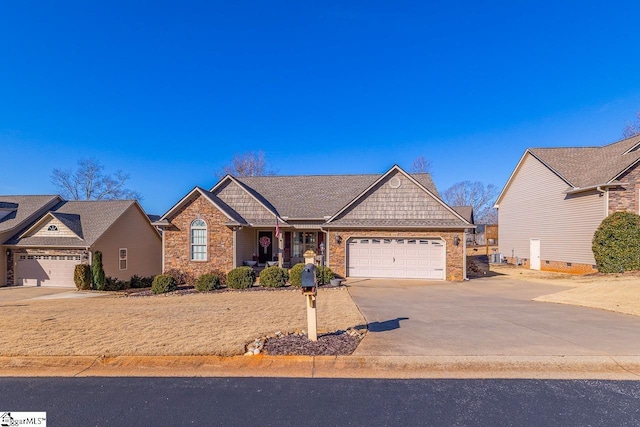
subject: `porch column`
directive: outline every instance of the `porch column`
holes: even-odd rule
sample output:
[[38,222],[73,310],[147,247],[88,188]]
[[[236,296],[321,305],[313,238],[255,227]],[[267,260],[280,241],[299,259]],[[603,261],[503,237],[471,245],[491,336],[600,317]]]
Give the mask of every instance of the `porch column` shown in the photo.
[[284,232],[280,231],[278,239],[278,266],[283,269],[283,252],[284,240],[283,233]]
[[237,258],[237,228],[233,227],[232,231],[233,235],[233,264],[234,268],[238,267]]

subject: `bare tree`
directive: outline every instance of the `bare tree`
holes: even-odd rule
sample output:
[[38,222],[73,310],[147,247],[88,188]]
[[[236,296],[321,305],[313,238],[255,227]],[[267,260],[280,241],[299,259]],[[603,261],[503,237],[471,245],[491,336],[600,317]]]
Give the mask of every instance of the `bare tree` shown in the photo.
[[482,182],[476,181],[463,181],[455,184],[445,191],[443,195],[445,202],[451,206],[472,206],[476,223],[497,223],[497,213],[493,207],[493,205],[498,194],[498,188],[491,184],[485,186]]
[[428,160],[423,156],[419,156],[414,159],[412,166],[411,172],[414,173],[431,173],[431,170],[432,162]]
[[276,171],[272,170],[266,160],[264,152],[260,151],[256,152],[251,151],[240,154],[235,154],[230,163],[224,166],[218,171],[216,172],[216,176],[221,177],[227,174],[240,177],[253,176],[275,175]]
[[50,179],[52,184],[56,186],[63,197],[69,200],[113,200],[132,199],[141,200],[142,196],[137,192],[131,190],[125,187],[126,182],[131,177],[119,170],[114,175],[108,175],[104,174],[104,166],[96,159],[91,158],[78,160],[78,168],[76,171],[57,169],[53,169]]
[[638,112],[637,117],[635,122],[627,122],[627,123],[623,131],[623,138],[627,138],[640,134],[640,112]]

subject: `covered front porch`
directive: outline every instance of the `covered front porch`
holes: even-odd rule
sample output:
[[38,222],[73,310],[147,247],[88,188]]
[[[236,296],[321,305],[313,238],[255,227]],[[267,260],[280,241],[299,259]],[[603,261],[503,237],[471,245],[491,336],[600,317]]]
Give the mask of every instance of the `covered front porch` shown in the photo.
[[290,268],[295,264],[304,262],[304,252],[312,249],[319,257],[322,252],[321,247],[326,241],[326,233],[318,228],[299,229],[292,227],[288,228],[262,227],[250,227],[245,226],[234,229],[234,267],[248,265],[260,270],[267,266],[280,264],[280,257],[282,257],[281,264],[283,268]]

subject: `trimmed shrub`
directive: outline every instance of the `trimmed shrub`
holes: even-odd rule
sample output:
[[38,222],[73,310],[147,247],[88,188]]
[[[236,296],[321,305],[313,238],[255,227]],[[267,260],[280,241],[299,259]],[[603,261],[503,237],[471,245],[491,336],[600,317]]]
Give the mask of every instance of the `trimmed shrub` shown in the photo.
[[252,287],[256,279],[256,277],[252,267],[245,266],[241,267],[238,267],[230,271],[227,276],[227,286],[234,289],[241,289],[248,288]]
[[154,277],[151,289],[152,293],[157,294],[165,293],[174,291],[177,289],[178,285],[175,279],[171,276],[167,274],[161,274]]
[[91,288],[91,267],[87,264],[79,264],[75,266],[74,275],[74,282],[78,290],[87,290]]
[[630,270],[640,270],[640,216],[629,212],[615,212],[603,220],[594,234],[592,242],[592,249],[598,270],[603,273],[618,273]]
[[169,269],[163,273],[163,274],[172,276],[175,280],[178,285],[188,285],[192,286],[196,283],[196,279],[191,273],[176,269]]
[[152,286],[153,281],[154,277],[141,277],[137,275],[133,275],[135,276],[132,276],[129,282],[130,288],[148,288]]
[[118,291],[122,290],[129,289],[130,285],[130,282],[126,281],[122,281],[116,278],[110,277],[106,277],[105,282],[105,286],[104,290],[107,291]]
[[304,268],[305,264],[303,263],[298,263],[293,266],[289,271],[289,281],[292,286],[301,287],[301,279],[302,271]]
[[220,287],[223,287],[227,285],[227,275],[224,271],[217,269],[212,270],[208,273],[211,274],[217,277],[219,281],[220,285]]
[[205,273],[198,278],[195,286],[196,290],[201,292],[208,291],[221,288],[221,284],[219,276],[215,274],[211,273]]
[[102,257],[102,251],[96,251],[93,256],[92,265],[92,273],[93,285],[96,290],[104,290],[106,282],[105,273],[103,268]]
[[331,280],[335,278],[335,274],[333,272],[329,267],[325,266],[318,266],[316,270],[316,275],[318,283],[319,284],[329,284]]
[[289,275],[286,269],[276,266],[272,266],[264,269],[260,272],[260,285],[266,287],[284,287],[289,277]]

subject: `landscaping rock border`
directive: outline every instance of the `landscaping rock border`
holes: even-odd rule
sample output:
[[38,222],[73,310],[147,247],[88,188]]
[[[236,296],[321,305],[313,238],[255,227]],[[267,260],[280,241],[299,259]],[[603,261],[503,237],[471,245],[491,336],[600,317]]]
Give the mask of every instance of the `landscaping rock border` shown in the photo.
[[257,338],[246,346],[245,356],[252,356],[262,353],[270,355],[303,355],[310,356],[333,355],[349,355],[353,353],[368,331],[364,328],[350,328],[346,330],[340,330],[330,333],[319,335],[317,342],[309,341],[306,330],[301,330],[290,333],[284,333],[280,331],[268,336]]

